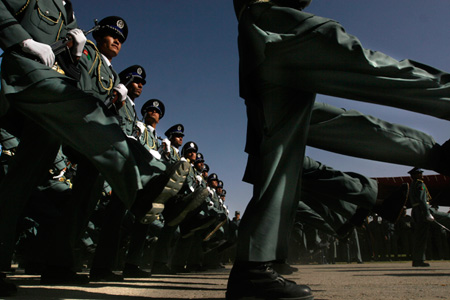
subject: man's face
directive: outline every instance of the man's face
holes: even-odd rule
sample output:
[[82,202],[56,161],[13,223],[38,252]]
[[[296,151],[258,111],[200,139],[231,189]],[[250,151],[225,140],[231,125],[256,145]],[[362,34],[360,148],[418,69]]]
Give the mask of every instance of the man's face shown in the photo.
[[413,179],[418,179],[422,180],[423,178],[423,173],[417,172],[419,173],[413,173],[412,176]]
[[100,37],[97,41],[97,46],[100,52],[101,53],[107,57],[110,61],[119,54],[122,44],[117,37],[115,37],[110,35],[106,35],[102,37]]
[[213,181],[209,181],[211,182],[209,183],[212,188],[216,188],[218,185],[218,181],[214,180]]
[[191,150],[192,151],[187,152],[185,156],[188,159],[192,162],[196,160],[197,153],[196,152]]
[[145,120],[147,125],[158,124],[160,119],[160,114],[158,109],[154,108],[149,108],[147,111]]
[[128,96],[133,100],[141,95],[143,87],[143,86],[142,82],[138,82],[140,81],[136,82],[133,82],[129,84],[128,83],[127,89],[128,87]]
[[224,188],[216,188],[217,193],[220,194],[222,193],[223,189]]
[[204,166],[204,162],[196,162],[195,165],[196,170],[201,172],[202,169],[203,171]]
[[171,142],[173,146],[177,148],[181,146],[183,143],[183,136],[178,134],[174,134],[176,135],[172,135]]

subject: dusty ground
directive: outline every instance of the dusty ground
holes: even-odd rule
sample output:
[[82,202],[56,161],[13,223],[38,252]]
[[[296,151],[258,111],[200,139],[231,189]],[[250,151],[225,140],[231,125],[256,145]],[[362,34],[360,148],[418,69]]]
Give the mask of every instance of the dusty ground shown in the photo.
[[[324,265],[299,265],[300,271],[287,277],[299,283],[308,284],[312,289],[316,300],[323,299],[337,299],[341,300],[358,299],[388,299],[403,300],[426,299],[450,299],[450,261],[431,261],[431,268],[411,268],[411,262],[348,264]],[[231,265],[225,269],[208,272],[169,276],[153,276],[147,279],[135,279],[122,282],[104,284],[100,283],[92,283],[84,287],[62,286],[40,286],[38,276],[19,275],[11,276],[11,280],[19,285],[19,292],[15,297],[7,298],[15,300],[30,299],[36,300],[49,299],[101,299],[128,300],[151,299],[224,299],[228,275]]]

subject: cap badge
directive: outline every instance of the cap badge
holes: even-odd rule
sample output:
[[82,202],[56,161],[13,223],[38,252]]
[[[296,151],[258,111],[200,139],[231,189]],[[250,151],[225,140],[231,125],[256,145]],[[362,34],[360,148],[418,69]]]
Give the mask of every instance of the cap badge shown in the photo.
[[119,29],[123,29],[125,25],[124,26],[124,21],[120,19],[119,19],[116,24]]

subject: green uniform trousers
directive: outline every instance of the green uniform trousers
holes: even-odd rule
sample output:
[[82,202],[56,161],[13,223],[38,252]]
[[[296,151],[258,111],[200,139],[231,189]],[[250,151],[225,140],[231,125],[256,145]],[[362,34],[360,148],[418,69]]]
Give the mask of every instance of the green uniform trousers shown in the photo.
[[[51,165],[59,149],[61,142],[72,147],[88,159],[104,176],[111,185],[115,192],[127,206],[131,206],[135,198],[136,192],[140,189],[155,175],[166,169],[162,166],[155,167],[150,165],[151,158],[141,146],[127,139],[120,128],[116,118],[107,116],[99,100],[79,90],[61,78],[52,78],[41,81],[21,92],[7,95],[12,107],[21,113],[28,121],[28,127],[22,136],[18,151],[11,163],[8,173],[0,185],[0,256],[2,268],[8,269],[11,259],[15,228],[17,219],[31,192]],[[93,181],[97,178],[85,178]]]
[[[241,222],[236,259],[244,261],[267,261],[285,259],[290,230],[301,191],[301,178],[305,146],[307,142],[308,130],[316,93],[346,98],[406,109],[450,120],[450,86],[447,82],[448,74],[425,65],[410,61],[398,61],[381,53],[364,49],[356,38],[346,33],[338,23],[332,20],[318,17],[296,10],[277,6],[270,3],[253,4],[245,11],[239,23],[240,85],[241,96],[246,100],[248,121],[247,143],[246,150],[250,155],[244,179],[254,185],[253,197],[248,206]],[[346,182],[346,178],[340,175],[332,179],[337,182],[335,192],[352,194],[355,186]],[[357,204],[367,208],[372,208],[377,194],[372,191],[371,196]],[[322,184],[321,189],[327,188]]]
[[433,170],[437,168],[439,163],[437,153],[439,146],[431,135],[403,125],[388,122],[370,115],[366,115],[358,111],[339,108],[325,103],[315,102],[313,107],[307,141],[307,145],[324,150],[356,157],[403,165],[420,167]]

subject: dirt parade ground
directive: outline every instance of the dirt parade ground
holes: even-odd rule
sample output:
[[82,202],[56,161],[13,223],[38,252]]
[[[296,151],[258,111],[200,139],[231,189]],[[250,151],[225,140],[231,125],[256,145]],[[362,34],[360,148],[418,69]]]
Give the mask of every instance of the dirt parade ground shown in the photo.
[[[286,277],[300,283],[309,285],[312,289],[316,300],[327,299],[347,300],[352,299],[389,299],[402,300],[425,299],[450,299],[450,261],[431,261],[431,268],[412,268],[410,262],[403,262],[321,265],[298,265],[299,271]],[[122,282],[108,283],[91,283],[85,286],[39,286],[39,277],[19,274],[10,277],[11,281],[19,285],[19,291],[17,295],[6,299],[22,300],[60,299],[68,300],[77,299],[102,299],[127,300],[150,299],[224,299],[225,295],[227,280],[231,265],[223,269],[206,272],[165,276],[157,275],[143,279],[128,279]]]

